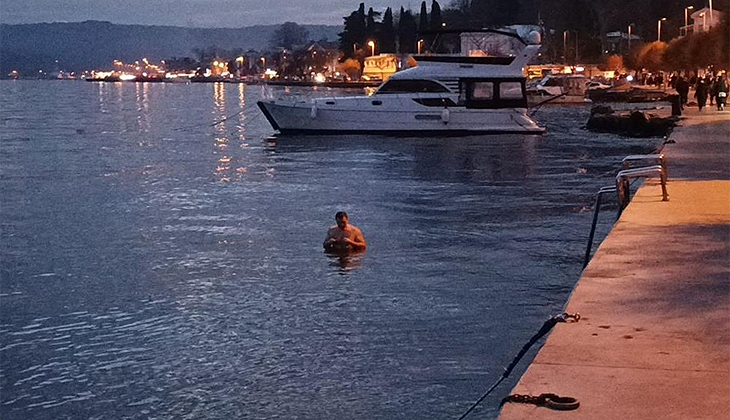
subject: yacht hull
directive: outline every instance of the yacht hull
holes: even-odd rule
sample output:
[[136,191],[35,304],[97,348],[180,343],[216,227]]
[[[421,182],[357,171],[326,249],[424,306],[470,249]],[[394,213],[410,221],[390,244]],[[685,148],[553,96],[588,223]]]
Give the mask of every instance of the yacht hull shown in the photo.
[[414,135],[438,135],[447,136],[512,133],[527,134],[542,134],[544,130],[525,114],[525,110],[512,108],[496,109],[469,109],[462,107],[423,107],[423,109],[410,109],[409,102],[404,102],[403,106],[388,106],[381,109],[365,109],[361,106],[345,107],[302,102],[295,103],[280,101],[261,101],[257,104],[274,129],[284,134],[379,134],[405,136]]

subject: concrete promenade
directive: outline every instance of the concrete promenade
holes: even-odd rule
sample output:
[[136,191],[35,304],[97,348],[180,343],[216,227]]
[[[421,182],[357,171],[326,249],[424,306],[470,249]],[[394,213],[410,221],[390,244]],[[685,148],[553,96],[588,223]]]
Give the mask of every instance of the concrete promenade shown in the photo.
[[[533,419],[643,419],[647,420],[730,419],[730,111],[720,113],[710,108],[700,114],[694,108],[687,111],[682,121],[669,138],[676,141],[663,147],[668,162],[670,202],[662,202],[659,183],[651,180],[645,182],[584,271],[567,305],[567,312],[579,312],[583,318],[577,323],[557,324],[545,344],[511,393],[535,395],[551,393],[577,398],[581,406],[575,411],[557,411],[532,405],[507,403],[498,417],[502,420]],[[611,213],[603,213],[599,222],[610,223]]]

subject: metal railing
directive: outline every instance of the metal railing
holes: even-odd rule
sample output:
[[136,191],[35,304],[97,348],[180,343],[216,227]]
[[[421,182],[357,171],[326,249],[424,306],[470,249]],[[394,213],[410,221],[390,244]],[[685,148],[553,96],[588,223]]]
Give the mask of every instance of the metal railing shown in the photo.
[[[615,186],[609,186],[601,188],[596,195],[596,201],[592,223],[584,258],[583,268],[586,267],[590,259],[591,251],[599,214],[601,209],[603,195],[610,193],[617,193],[618,207],[616,220],[619,219],[624,209],[628,206],[631,197],[630,186],[630,180],[638,178],[642,178],[659,177],[662,190],[662,201],[669,201],[666,184],[668,176],[665,156],[662,154],[649,154],[647,155],[632,155],[628,156],[622,160],[622,170],[618,172],[616,177]],[[655,165],[649,166],[631,167],[637,163],[655,163]]]

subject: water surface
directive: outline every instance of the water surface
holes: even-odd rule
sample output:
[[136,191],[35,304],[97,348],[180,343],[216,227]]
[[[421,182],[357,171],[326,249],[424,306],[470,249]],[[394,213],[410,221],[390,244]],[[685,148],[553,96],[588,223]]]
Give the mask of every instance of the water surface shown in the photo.
[[[227,84],[145,84],[32,81],[2,81],[0,119],[0,414],[3,419],[126,418],[189,419],[328,419],[457,418],[495,379],[546,318],[560,311],[579,274],[591,219],[591,202],[598,188],[611,184],[623,156],[651,151],[660,140],[639,140],[582,131],[588,112],[586,107],[543,107],[535,117],[549,127],[546,136],[479,136],[447,139],[362,136],[268,138],[273,132],[254,104],[262,95],[262,87]],[[320,246],[337,210],[346,210],[369,242],[368,252],[356,259],[342,259],[325,255]],[[520,376],[518,371],[473,416],[495,417],[498,402]],[[606,233],[614,214],[602,213],[599,239]],[[343,92],[296,90],[288,94],[333,95]]]

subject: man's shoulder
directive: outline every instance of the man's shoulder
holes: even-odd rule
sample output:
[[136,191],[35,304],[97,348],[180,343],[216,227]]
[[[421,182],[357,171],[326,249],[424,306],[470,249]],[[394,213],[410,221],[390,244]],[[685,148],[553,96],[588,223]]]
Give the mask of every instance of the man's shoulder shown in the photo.
[[353,233],[362,234],[361,230],[357,227],[353,225],[349,225],[349,229],[350,227]]

